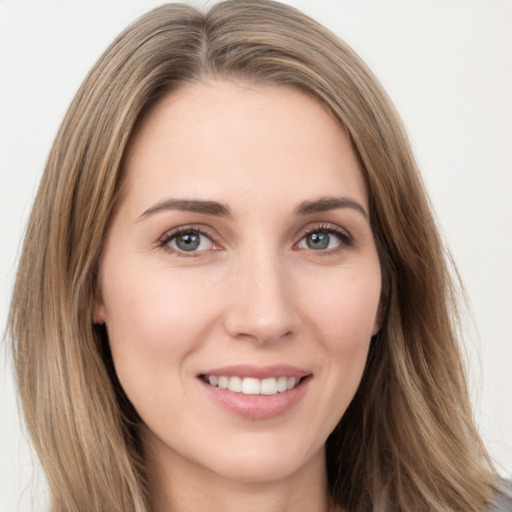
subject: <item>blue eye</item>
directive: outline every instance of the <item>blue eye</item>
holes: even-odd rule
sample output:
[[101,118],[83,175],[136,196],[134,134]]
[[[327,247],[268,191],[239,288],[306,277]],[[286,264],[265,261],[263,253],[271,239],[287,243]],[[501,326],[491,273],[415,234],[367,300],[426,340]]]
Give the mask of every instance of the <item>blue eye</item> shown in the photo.
[[351,245],[351,239],[347,234],[332,228],[322,228],[309,231],[300,241],[298,245],[299,249],[308,249],[316,251],[324,251],[338,248],[342,245]]
[[192,230],[190,229],[171,234],[161,243],[179,252],[198,252],[208,250],[212,248],[214,244],[209,237],[197,230]]

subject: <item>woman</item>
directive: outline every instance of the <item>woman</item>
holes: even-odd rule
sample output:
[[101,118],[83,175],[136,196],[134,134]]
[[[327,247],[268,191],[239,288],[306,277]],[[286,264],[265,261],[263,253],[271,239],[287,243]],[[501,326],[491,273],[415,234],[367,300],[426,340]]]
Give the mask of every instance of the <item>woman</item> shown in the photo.
[[50,484],[53,510],[350,510],[484,510],[498,490],[497,479],[473,424],[456,339],[454,292],[435,225],[401,123],[374,77],[352,51],[324,29],[293,9],[272,2],[225,2],[202,14],[189,7],[169,5],[151,12],[121,34],[96,64],[73,101],[52,149],[28,227],[11,312],[11,328],[18,379],[27,423]]

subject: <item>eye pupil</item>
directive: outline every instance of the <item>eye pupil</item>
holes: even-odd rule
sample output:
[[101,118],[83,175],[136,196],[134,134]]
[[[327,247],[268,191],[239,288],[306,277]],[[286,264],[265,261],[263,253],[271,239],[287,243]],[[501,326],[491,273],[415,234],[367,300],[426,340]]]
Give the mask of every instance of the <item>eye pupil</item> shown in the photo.
[[315,250],[319,250],[328,248],[330,240],[329,234],[324,232],[314,232],[316,233],[311,233],[307,235],[306,240],[307,246],[311,249]]
[[189,233],[184,233],[176,237],[175,241],[176,245],[180,250],[187,251],[193,251],[197,249],[200,244],[200,234],[191,232]]

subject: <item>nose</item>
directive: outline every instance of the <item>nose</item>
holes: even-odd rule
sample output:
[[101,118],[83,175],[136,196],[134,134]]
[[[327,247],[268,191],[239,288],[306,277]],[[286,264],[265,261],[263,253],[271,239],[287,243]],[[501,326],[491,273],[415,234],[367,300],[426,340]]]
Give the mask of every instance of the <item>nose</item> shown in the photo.
[[230,336],[239,339],[247,339],[262,344],[279,341],[292,335],[297,328],[298,316],[294,308],[292,283],[284,262],[276,256],[260,253],[252,253],[252,257],[243,259],[231,273],[229,280],[230,305],[225,312],[224,321],[226,330]]

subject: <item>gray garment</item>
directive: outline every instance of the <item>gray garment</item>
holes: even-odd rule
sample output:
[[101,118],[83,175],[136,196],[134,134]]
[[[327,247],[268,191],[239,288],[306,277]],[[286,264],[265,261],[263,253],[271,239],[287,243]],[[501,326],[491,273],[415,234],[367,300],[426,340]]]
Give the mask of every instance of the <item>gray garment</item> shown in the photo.
[[512,481],[508,481],[502,480],[500,483],[502,489],[500,493],[496,497],[488,509],[488,512],[512,512]]

